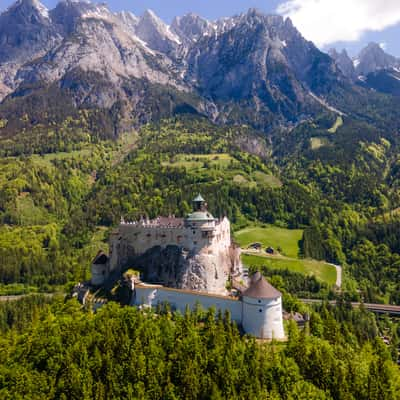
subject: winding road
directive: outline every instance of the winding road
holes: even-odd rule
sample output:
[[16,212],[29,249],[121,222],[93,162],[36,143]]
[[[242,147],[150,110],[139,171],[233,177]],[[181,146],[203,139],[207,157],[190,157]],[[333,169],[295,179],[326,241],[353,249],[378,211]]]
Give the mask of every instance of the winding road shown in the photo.
[[336,268],[337,275],[336,282],[336,287],[339,289],[341,289],[342,285],[342,267],[338,265],[333,264],[329,264]]

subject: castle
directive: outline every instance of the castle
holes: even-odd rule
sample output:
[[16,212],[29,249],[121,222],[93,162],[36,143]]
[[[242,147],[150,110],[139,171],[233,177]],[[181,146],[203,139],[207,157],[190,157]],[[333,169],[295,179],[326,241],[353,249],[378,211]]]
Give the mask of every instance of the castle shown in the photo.
[[243,270],[240,258],[240,249],[231,242],[230,222],[227,218],[215,219],[207,209],[207,205],[200,193],[193,201],[195,210],[185,218],[159,217],[153,220],[144,219],[134,222],[127,222],[122,218],[119,226],[110,236],[110,256],[102,252],[98,254],[92,264],[91,270],[92,274],[91,283],[95,286],[101,286],[114,276],[120,276],[123,271],[129,268],[140,269],[143,282],[135,283],[132,288],[132,305],[151,307],[168,301],[172,308],[183,312],[187,306],[192,308],[199,304],[206,308],[214,307],[218,310],[230,312],[232,320],[241,325],[246,333],[250,333],[257,337],[283,339],[282,304],[281,294],[274,288],[258,273],[253,277],[248,288],[241,285],[236,285],[237,292],[235,297],[227,288],[229,283],[236,282],[243,278]]
[[143,271],[146,281],[161,283],[165,285],[183,289],[190,289],[221,294],[227,294],[226,285],[231,276],[237,276],[241,274],[240,249],[232,244],[229,220],[225,217],[221,219],[215,219],[207,209],[207,204],[200,194],[193,201],[195,210],[185,218],[165,217],[159,217],[153,220],[144,219],[134,222],[127,222],[122,218],[118,228],[111,234],[109,258],[98,256],[92,266],[92,285],[102,285],[115,272],[121,272],[130,266]]

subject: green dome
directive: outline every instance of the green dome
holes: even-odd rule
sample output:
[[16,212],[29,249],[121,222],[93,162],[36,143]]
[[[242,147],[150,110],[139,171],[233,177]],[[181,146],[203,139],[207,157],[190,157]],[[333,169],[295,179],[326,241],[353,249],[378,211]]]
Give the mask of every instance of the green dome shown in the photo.
[[214,218],[211,213],[210,213],[207,211],[196,211],[191,214],[188,215],[187,220],[190,221],[210,221],[214,220]]

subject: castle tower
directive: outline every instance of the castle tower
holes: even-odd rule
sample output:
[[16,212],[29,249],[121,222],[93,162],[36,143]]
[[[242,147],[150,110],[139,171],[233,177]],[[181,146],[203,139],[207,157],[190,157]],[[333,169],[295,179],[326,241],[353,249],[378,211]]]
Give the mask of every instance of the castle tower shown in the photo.
[[101,250],[100,250],[92,262],[91,267],[91,284],[95,286],[99,286],[104,284],[107,279],[109,275],[109,259],[107,255]]
[[206,203],[204,199],[200,193],[199,193],[193,201],[194,205],[194,211],[205,211],[207,207],[206,208]]
[[265,279],[258,271],[252,278],[250,286],[242,295],[243,311],[242,325],[245,332],[253,335],[259,338],[268,339],[284,339],[285,335],[283,327],[282,310],[282,294],[265,280]]
[[213,216],[207,209],[207,205],[203,197],[199,193],[193,201],[194,207],[194,212],[188,215],[185,219],[185,225],[186,227],[199,230],[199,233],[203,239],[208,238],[212,238],[214,234],[215,229],[217,220]]

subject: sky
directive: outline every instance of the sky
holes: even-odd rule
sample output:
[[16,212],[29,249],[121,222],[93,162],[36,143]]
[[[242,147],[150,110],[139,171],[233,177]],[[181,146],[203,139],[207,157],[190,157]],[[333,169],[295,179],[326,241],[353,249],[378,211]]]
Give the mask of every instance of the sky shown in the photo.
[[[311,40],[320,48],[325,51],[332,47],[339,49],[346,48],[352,56],[356,55],[360,49],[372,41],[379,43],[390,54],[400,57],[400,0],[149,0],[145,1],[135,0],[108,0],[107,3],[113,11],[127,10],[139,15],[146,9],[150,8],[154,11],[164,20],[169,23],[174,16],[192,12],[212,20],[241,13],[251,7],[255,7],[267,13],[281,14],[292,19],[294,24],[307,39]],[[14,0],[0,0],[0,10],[5,10]],[[55,6],[58,0],[41,0],[49,9]]]

